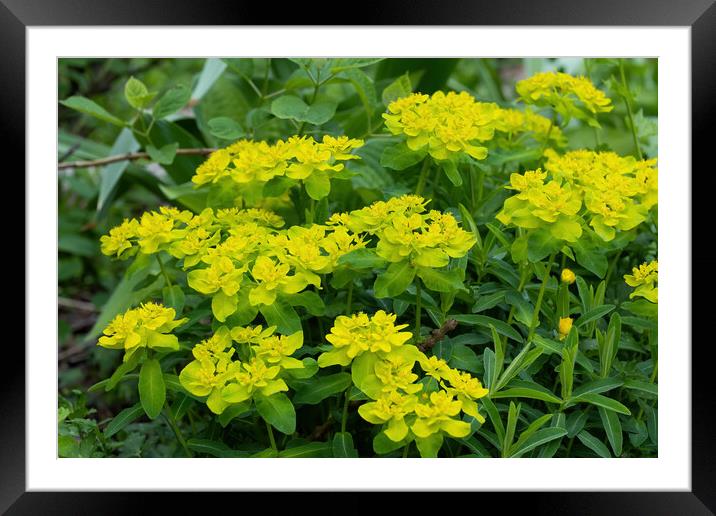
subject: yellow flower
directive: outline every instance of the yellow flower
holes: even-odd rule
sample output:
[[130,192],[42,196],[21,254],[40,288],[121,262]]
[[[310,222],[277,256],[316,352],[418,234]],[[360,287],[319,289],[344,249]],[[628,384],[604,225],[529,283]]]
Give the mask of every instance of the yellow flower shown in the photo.
[[132,249],[133,244],[131,239],[137,236],[137,231],[139,224],[136,219],[124,219],[123,223],[111,229],[108,235],[104,235],[100,237],[101,247],[101,252],[106,255],[112,255],[125,258],[135,253],[137,248]]
[[630,299],[639,296],[644,298],[653,303],[658,303],[658,261],[654,260],[650,262],[642,264],[638,267],[633,268],[631,276],[628,274],[623,277],[627,284],[635,289],[630,295]]
[[568,335],[572,328],[573,324],[573,319],[569,317],[563,317],[559,319],[558,327],[559,339],[562,340]]
[[486,420],[479,414],[477,404],[475,400],[479,399],[487,395],[489,391],[483,387],[481,383],[478,379],[473,377],[468,373],[460,371],[451,368],[445,376],[451,387],[445,387],[446,393],[456,396],[458,401],[461,402],[461,410],[482,423]]
[[179,231],[174,231],[174,219],[170,216],[156,212],[144,212],[136,229],[136,233],[139,238],[138,242],[141,252],[145,254],[150,254],[155,253],[163,249],[164,245],[181,237],[182,233]]
[[[299,292],[305,288],[309,283],[315,284],[315,280],[307,275],[297,271],[294,275],[289,275],[290,265],[278,263],[266,256],[258,256],[251,271],[252,276],[258,285],[251,290],[249,294],[249,300],[252,305],[271,305],[275,300],[278,293],[294,294]],[[319,282],[316,286],[320,286],[320,277]]]
[[212,263],[208,268],[193,270],[187,274],[187,281],[189,286],[195,290],[203,294],[213,294],[220,290],[227,296],[232,296],[238,292],[246,267],[236,268],[234,264],[230,258],[222,256]]
[[103,331],[104,335],[99,338],[97,345],[111,349],[125,349],[124,361],[128,360],[136,351],[143,347],[151,348],[160,351],[173,351],[179,349],[178,337],[169,333],[185,322],[187,318],[175,320],[176,313],[173,308],[168,308],[156,303],[148,302],[115,317]]
[[412,413],[417,403],[417,397],[414,395],[407,395],[401,394],[396,391],[390,391],[376,401],[365,403],[358,408],[358,412],[361,417],[370,423],[375,424],[387,424],[385,431],[386,436],[394,442],[398,442],[404,439],[409,432],[409,428],[404,419],[408,415]]
[[420,438],[426,438],[438,432],[443,432],[453,437],[458,438],[466,437],[471,432],[471,424],[454,418],[461,412],[462,403],[454,399],[453,395],[445,391],[438,391],[430,394],[427,400],[422,400],[415,406],[414,411],[417,417],[410,428],[415,435]]
[[255,358],[247,363],[241,363],[241,368],[234,375],[234,381],[230,381],[222,390],[221,395],[222,399],[227,403],[239,403],[252,397],[255,392],[259,392],[264,396],[270,396],[278,392],[287,391],[288,387],[284,381],[277,377],[281,369],[279,365],[269,366],[260,358]]
[[561,281],[569,285],[574,283],[576,281],[576,277],[575,273],[571,270],[567,268],[566,268],[562,270],[561,275]]
[[371,317],[362,312],[351,316],[338,316],[326,339],[335,348],[321,354],[318,359],[319,367],[326,367],[337,364],[347,366],[356,357],[366,352],[376,353],[381,352],[388,353],[393,349],[401,346],[412,337],[412,333],[399,331],[409,326],[407,324],[395,325],[396,316],[380,310]]

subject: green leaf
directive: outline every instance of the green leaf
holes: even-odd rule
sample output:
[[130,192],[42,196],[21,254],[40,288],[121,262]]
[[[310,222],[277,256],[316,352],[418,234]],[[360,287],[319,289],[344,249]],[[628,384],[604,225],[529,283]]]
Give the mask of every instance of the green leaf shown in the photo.
[[160,164],[169,165],[173,163],[178,147],[178,143],[175,142],[165,145],[158,149],[152,145],[147,145],[146,150],[152,160]]
[[294,407],[290,400],[282,393],[277,393],[267,397],[257,393],[254,397],[257,410],[263,419],[284,434],[294,434],[296,425],[296,415]]
[[180,84],[166,91],[155,105],[153,109],[153,117],[158,120],[173,114],[181,109],[189,102],[191,95],[190,89],[186,85]]
[[159,361],[156,359],[147,359],[140,369],[138,387],[141,405],[149,418],[154,419],[159,415],[164,405],[166,397],[166,388]]
[[351,384],[351,374],[343,372],[331,375],[315,377],[306,388],[297,391],[293,399],[294,404],[309,404],[314,405],[335,394],[341,393],[347,389]]
[[325,312],[325,305],[321,297],[316,292],[307,290],[296,294],[290,294],[285,296],[286,301],[293,306],[303,306],[311,315],[318,316],[322,316]]
[[185,301],[185,294],[179,285],[172,285],[171,287],[167,286],[162,289],[163,302],[165,306],[169,307],[174,309],[178,317],[181,313],[183,309]]
[[60,104],[80,112],[94,117],[117,126],[123,127],[127,124],[122,120],[111,114],[102,107],[93,101],[85,97],[79,96],[72,96],[63,101],[60,101]]
[[540,261],[559,249],[562,242],[554,238],[549,230],[543,228],[530,232],[527,241],[527,254],[530,262],[535,263]]
[[645,382],[636,380],[628,380],[624,383],[623,387],[627,389],[640,391],[656,396],[658,395],[658,386],[652,383]]
[[595,321],[601,318],[608,313],[612,311],[615,307],[615,305],[605,304],[590,310],[579,317],[573,324],[577,327],[581,327],[593,321]]
[[223,428],[227,428],[226,427],[232,420],[249,412],[251,408],[251,400],[246,400],[246,401],[229,405],[218,417],[217,419]]
[[416,273],[416,269],[411,264],[406,260],[392,264],[383,272],[378,275],[374,284],[374,290],[376,298],[396,297],[403,293],[412,282]]
[[478,374],[483,371],[483,365],[476,353],[469,347],[465,345],[454,345],[449,361],[451,367],[467,371]]
[[609,451],[605,445],[601,441],[587,431],[587,430],[583,430],[577,434],[577,438],[586,446],[593,451],[599,456],[603,458],[611,458]]
[[446,175],[452,184],[457,187],[461,186],[463,183],[462,177],[460,174],[454,161],[450,160],[445,160],[440,162],[440,164]]
[[187,447],[191,450],[198,453],[209,455],[219,458],[233,458],[248,457],[249,453],[237,450],[231,450],[227,445],[222,442],[205,439],[192,438],[187,440]]
[[592,404],[613,411],[627,415],[631,415],[630,410],[622,404],[615,400],[598,394],[588,393],[577,397],[572,397],[569,401],[568,405],[570,405],[583,402]]
[[134,353],[129,360],[120,364],[108,380],[104,390],[107,392],[111,391],[122,379],[127,374],[134,370],[138,364],[141,356],[141,353]]
[[307,122],[316,125],[320,125],[330,120],[336,112],[337,105],[334,101],[319,101],[309,106],[301,99],[293,95],[284,95],[272,101],[270,109],[273,115],[281,119],[290,119],[299,122]]
[[307,193],[311,199],[320,200],[328,196],[330,192],[331,188],[330,178],[327,174],[314,172],[314,173],[304,180],[304,185]]
[[381,96],[383,104],[387,107],[392,102],[397,99],[408,96],[412,91],[412,87],[409,75],[407,72],[399,77],[384,89]]
[[622,452],[623,438],[622,427],[618,415],[614,412],[607,410],[602,407],[598,407],[599,414],[602,421],[602,423],[615,456],[620,457]]
[[383,267],[386,263],[385,259],[382,258],[377,255],[375,248],[359,248],[341,256],[340,257],[337,262],[340,265],[346,265],[351,268],[356,269],[369,269]]
[[259,310],[266,320],[269,326],[276,326],[279,334],[290,335],[302,330],[301,322],[299,317],[294,308],[281,298],[277,298],[272,305],[262,305]]
[[213,314],[219,322],[223,322],[237,310],[238,302],[238,296],[235,294],[231,296],[226,295],[221,289],[212,296],[212,301],[211,305]]
[[571,245],[575,252],[577,263],[594,274],[601,278],[605,276],[608,266],[606,255],[603,249],[597,247],[593,247],[589,244],[585,243],[581,239]]
[[195,85],[190,97],[193,99],[198,100],[202,98],[211,88],[223,73],[228,65],[224,61],[218,58],[208,58],[205,62],[204,66]]
[[66,234],[60,233],[58,240],[58,249],[61,251],[76,255],[87,257],[92,257],[98,254],[99,248],[99,244],[96,240],[77,234]]
[[380,165],[386,168],[399,171],[406,169],[419,163],[425,158],[427,154],[425,150],[416,151],[410,150],[403,141],[398,144],[386,147],[383,151],[380,158]]
[[373,451],[379,455],[384,455],[392,452],[402,447],[407,443],[403,441],[397,442],[393,441],[386,436],[384,432],[380,431],[373,439]]
[[443,443],[443,436],[442,432],[437,432],[425,438],[416,438],[415,441],[421,457],[426,458],[436,458]]
[[573,397],[578,397],[587,394],[595,393],[597,394],[611,390],[621,386],[624,382],[616,378],[603,378],[601,379],[597,379],[581,385],[572,392]]
[[538,430],[531,435],[530,437],[517,447],[514,447],[509,456],[513,458],[519,457],[532,450],[549,442],[562,437],[567,433],[566,429],[558,427],[551,427]]
[[503,442],[505,434],[505,429],[501,419],[497,408],[489,397],[485,397],[481,399],[482,404],[485,408],[488,415],[488,417],[493,425],[498,441]]
[[548,389],[534,382],[527,381],[513,380],[503,389],[498,392],[491,394],[491,398],[495,399],[502,398],[526,398],[535,399],[558,404],[563,401]]
[[278,453],[278,456],[282,458],[302,458],[325,457],[331,457],[332,451],[332,447],[331,443],[325,442],[313,442],[311,443],[286,449]]
[[144,414],[144,410],[140,402],[134,405],[134,406],[124,409],[111,420],[104,431],[105,438],[111,437]]
[[361,68],[377,63],[383,60],[385,58],[337,58],[331,60],[331,72],[335,74],[339,73],[343,71]]
[[140,110],[146,107],[156,94],[157,93],[150,93],[145,85],[139,80],[131,76],[125,84],[124,92],[125,98],[130,105],[134,108]]
[[[113,193],[118,182],[122,175],[129,165],[129,161],[123,160],[103,166],[100,171],[100,185],[97,206],[98,211],[103,209],[106,203]],[[121,130],[108,153],[108,156],[124,154],[134,152],[138,150],[140,146],[134,137],[132,132],[128,127]]]
[[455,315],[451,317],[459,322],[471,325],[478,325],[490,329],[490,326],[494,326],[495,330],[499,333],[518,342],[522,343],[524,340],[520,334],[513,328],[503,321],[488,316],[469,314],[464,314],[462,315]]
[[332,443],[333,456],[337,458],[358,458],[358,452],[355,448],[351,434],[347,432],[337,432],[334,436]]
[[239,123],[228,117],[217,117],[208,121],[207,125],[208,125],[210,134],[218,138],[226,140],[236,140],[243,137],[244,133],[243,129]]
[[422,280],[425,286],[430,290],[437,292],[444,292],[448,293],[457,291],[463,289],[463,283],[459,270],[442,270],[424,267],[417,268],[417,274]]

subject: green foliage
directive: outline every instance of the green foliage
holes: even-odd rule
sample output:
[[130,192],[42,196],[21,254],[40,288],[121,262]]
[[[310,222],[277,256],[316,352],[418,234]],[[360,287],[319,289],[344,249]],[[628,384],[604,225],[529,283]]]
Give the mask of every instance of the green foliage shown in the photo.
[[[612,457],[655,457],[658,443],[658,304],[633,294],[623,276],[657,256],[658,221],[655,209],[636,227],[618,230],[613,240],[603,240],[604,229],[580,218],[578,239],[573,224],[520,226],[497,216],[513,194],[510,175],[546,167],[545,150],[596,149],[644,159],[656,158],[656,60],[440,59],[211,59],[60,60],[59,216],[60,392],[58,409],[59,455],[63,457]],[[163,250],[153,257],[135,249],[115,262],[100,254],[100,238],[125,220],[165,205],[200,215],[205,208],[256,207],[274,210],[289,228],[311,226],[378,202],[416,192],[430,201],[426,208],[454,216],[473,244],[462,254],[452,249],[445,259],[419,255],[398,237],[387,247],[372,233],[363,233],[365,245],[342,254],[302,290],[280,289],[271,303],[251,304],[248,293],[254,283],[252,270],[246,270],[238,294],[224,288],[206,295],[189,285],[187,258]],[[410,432],[398,441],[391,440],[390,423],[371,423],[357,411],[380,396],[382,385],[371,353],[320,369],[321,355],[336,349],[326,337],[340,316],[381,310],[394,314],[414,335],[406,344],[480,380],[490,392],[476,401],[482,421],[463,413],[458,419],[471,430],[462,438],[441,430],[421,437]],[[414,92],[465,91],[481,102],[496,102],[500,109],[525,110],[506,69],[518,67],[528,76],[545,70],[586,76],[612,100],[613,111],[587,114],[579,105],[537,103],[535,112],[556,125],[545,134],[500,132],[481,142],[488,154],[470,148],[442,157],[434,146],[386,129],[391,103]],[[221,396],[191,392],[181,377],[197,344],[222,330],[258,324],[286,337],[301,333],[301,342],[280,374],[281,383],[219,410]],[[293,177],[279,175],[251,191],[220,180],[197,188],[192,180],[209,151],[243,139],[272,143],[294,136],[321,139],[343,135],[363,142],[337,170]],[[121,353],[97,348],[96,341],[116,316],[149,301],[171,308],[181,324],[166,334],[178,337],[178,348],[148,345],[124,361]],[[421,393],[439,392],[447,381],[423,375]],[[249,361],[250,348],[237,344],[234,359]],[[560,279],[564,267],[574,272],[575,283]],[[134,157],[103,164],[102,159],[131,153]]]

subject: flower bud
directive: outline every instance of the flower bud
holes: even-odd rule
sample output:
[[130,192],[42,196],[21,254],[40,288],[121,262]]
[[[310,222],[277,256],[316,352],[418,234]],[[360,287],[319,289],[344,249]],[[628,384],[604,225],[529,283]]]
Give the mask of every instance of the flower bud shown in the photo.
[[570,284],[574,283],[576,279],[576,274],[575,276],[574,272],[569,269],[566,268],[562,270],[561,276],[561,280],[563,283]]

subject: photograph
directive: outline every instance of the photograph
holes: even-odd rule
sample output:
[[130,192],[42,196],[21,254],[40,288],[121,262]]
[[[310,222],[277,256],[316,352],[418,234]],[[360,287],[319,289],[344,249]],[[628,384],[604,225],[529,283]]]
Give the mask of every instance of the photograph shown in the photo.
[[658,261],[658,57],[211,57],[61,57],[57,59],[57,458],[108,458],[659,458]]

